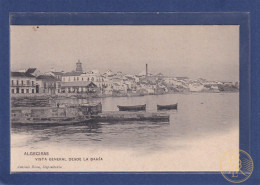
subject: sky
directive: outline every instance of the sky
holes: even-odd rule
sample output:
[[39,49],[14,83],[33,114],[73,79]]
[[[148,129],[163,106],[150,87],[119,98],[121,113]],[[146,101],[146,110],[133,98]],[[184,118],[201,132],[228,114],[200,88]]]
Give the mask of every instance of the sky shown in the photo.
[[151,26],[147,25],[137,26],[120,25],[114,26],[94,26],[90,25],[84,26],[10,26],[11,43],[11,70],[14,71],[31,67],[36,67],[42,72],[49,72],[53,67],[57,71],[70,71],[75,70],[77,61],[81,60],[84,71],[97,70],[104,72],[110,68],[113,72],[121,71],[127,74],[137,74],[145,70],[145,64],[148,64],[149,72],[154,74],[161,73],[170,76],[186,76],[192,78],[205,78],[209,80],[232,81],[239,81],[239,26],[233,25],[211,25],[207,26],[203,25],[199,26],[191,25],[186,26],[176,25],[171,25]]

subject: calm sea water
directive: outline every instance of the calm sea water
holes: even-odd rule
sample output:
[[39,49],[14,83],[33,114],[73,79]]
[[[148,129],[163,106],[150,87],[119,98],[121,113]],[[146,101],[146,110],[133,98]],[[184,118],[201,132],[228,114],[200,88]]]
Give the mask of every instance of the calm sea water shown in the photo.
[[[64,147],[70,147],[70,146],[82,148],[100,147],[104,148],[130,148],[134,150],[157,151],[162,151],[168,149],[164,141],[172,140],[173,146],[178,150],[180,140],[192,140],[208,138],[214,135],[221,135],[238,128],[239,122],[239,93],[193,93],[189,94],[180,94],[156,95],[137,97],[112,97],[100,99],[93,99],[92,101],[101,101],[104,111],[117,111],[117,105],[126,105],[147,104],[147,112],[156,112],[156,104],[171,104],[178,103],[178,110],[167,111],[170,115],[170,123],[160,122],[122,122],[114,123],[102,122],[95,124],[91,124],[75,126],[24,126],[14,127],[11,129],[12,139],[12,147],[19,148],[28,147],[34,149],[40,149],[52,145]],[[91,101],[90,100],[78,100],[59,100],[62,102],[77,102],[79,103]]]

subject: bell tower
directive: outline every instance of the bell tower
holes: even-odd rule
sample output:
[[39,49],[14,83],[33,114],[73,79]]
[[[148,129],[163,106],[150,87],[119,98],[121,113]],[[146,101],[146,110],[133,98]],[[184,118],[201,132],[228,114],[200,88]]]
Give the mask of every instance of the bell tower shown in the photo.
[[82,64],[79,59],[78,62],[76,64],[76,72],[83,72],[82,65]]

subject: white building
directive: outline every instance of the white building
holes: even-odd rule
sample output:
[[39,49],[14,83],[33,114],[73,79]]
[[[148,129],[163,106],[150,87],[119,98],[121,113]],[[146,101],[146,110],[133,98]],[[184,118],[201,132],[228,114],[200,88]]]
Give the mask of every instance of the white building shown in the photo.
[[192,83],[194,84],[189,84],[189,88],[191,92],[199,92],[203,90],[204,89],[204,85],[203,85],[199,83]]
[[10,81],[11,86],[11,90],[10,90],[12,94],[29,94],[36,93],[36,77],[34,76],[29,73],[21,72],[11,72],[11,83]]
[[62,77],[62,82],[70,82],[83,81],[83,77],[80,78],[81,74],[85,74],[84,73],[72,71],[73,72],[64,73],[64,75]]

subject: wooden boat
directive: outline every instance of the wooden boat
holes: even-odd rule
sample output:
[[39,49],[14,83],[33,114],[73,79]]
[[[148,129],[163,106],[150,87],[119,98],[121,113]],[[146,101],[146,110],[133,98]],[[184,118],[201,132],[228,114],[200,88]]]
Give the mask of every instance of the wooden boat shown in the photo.
[[146,109],[146,104],[142,105],[138,105],[132,106],[118,106],[120,105],[116,106],[119,108],[119,111],[145,111]]
[[157,105],[157,110],[166,110],[177,109],[178,103],[174,104],[166,105]]

